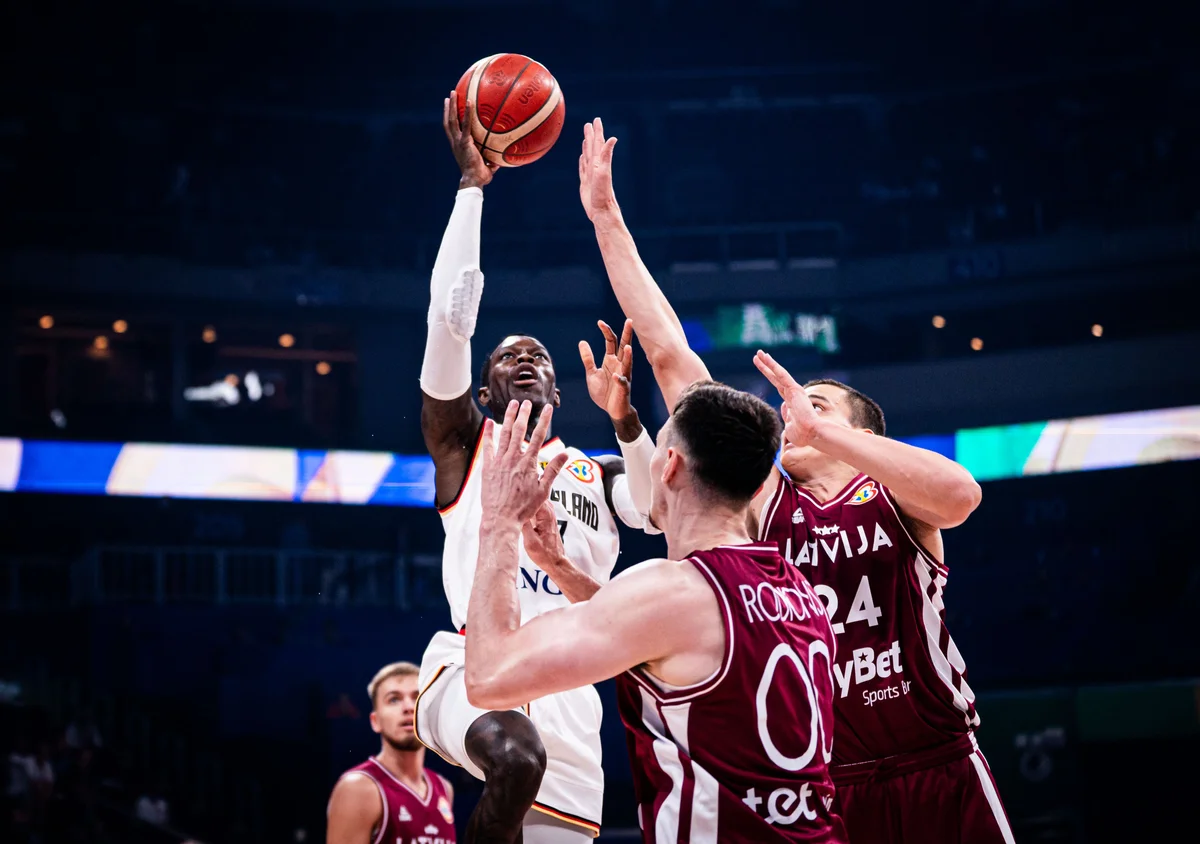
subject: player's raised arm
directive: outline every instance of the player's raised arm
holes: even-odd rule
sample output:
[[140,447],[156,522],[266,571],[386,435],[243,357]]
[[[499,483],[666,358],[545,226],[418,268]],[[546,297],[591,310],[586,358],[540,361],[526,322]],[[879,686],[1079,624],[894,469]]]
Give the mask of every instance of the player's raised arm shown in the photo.
[[632,236],[624,222],[612,186],[612,161],[616,138],[605,139],[601,120],[597,118],[586,126],[579,166],[581,201],[593,225],[611,285],[626,316],[632,319],[639,339],[653,368],[655,377],[669,409],[673,408],[680,392],[690,384],[710,377],[705,364],[688,346],[682,326],[670,304],[641,259]]
[[443,126],[462,174],[452,214],[444,234],[431,277],[431,295],[426,346],[420,378],[423,400],[421,423],[424,440],[435,465],[436,505],[444,505],[453,499],[463,484],[472,455],[472,448],[482,423],[482,414],[471,393],[472,380],[470,339],[474,332],[484,279],[480,267],[480,234],[483,197],[482,188],[491,181],[495,167],[485,162],[474,144],[465,120],[460,126],[455,92],[444,101]]
[[607,413],[614,428],[622,457],[604,456],[594,458],[603,469],[606,500],[611,511],[628,526],[652,533],[659,533],[650,520],[651,502],[649,464],[655,445],[630,401],[630,381],[632,374],[632,320],[626,319],[620,340],[605,322],[599,320],[598,325],[605,340],[605,352],[600,365],[596,364],[590,345],[580,340],[579,349],[589,393],[595,404]]
[[[980,503],[982,493],[979,486],[966,468],[940,454],[842,425],[821,417],[819,397],[810,397],[785,369],[768,354],[759,350],[754,360],[756,366],[777,389],[784,400],[787,441],[795,445],[808,445],[874,478],[891,490],[905,515],[927,534],[960,525]],[[940,548],[930,549],[940,554]]]

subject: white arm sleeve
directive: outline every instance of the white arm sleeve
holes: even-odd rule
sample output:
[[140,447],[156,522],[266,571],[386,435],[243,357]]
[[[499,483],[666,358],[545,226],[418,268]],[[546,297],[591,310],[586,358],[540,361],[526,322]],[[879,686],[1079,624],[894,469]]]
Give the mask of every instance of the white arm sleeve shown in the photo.
[[446,401],[457,398],[470,390],[472,381],[470,339],[474,332],[483,286],[483,276],[479,268],[481,217],[483,194],[479,187],[458,190],[454,207],[442,240],[432,273],[427,340],[420,378],[422,392],[433,398]]
[[641,433],[633,443],[626,443],[616,438],[625,464],[625,473],[614,480],[612,491],[613,509],[626,525],[655,535],[662,532],[650,522],[651,489],[650,462],[656,446],[644,426]]

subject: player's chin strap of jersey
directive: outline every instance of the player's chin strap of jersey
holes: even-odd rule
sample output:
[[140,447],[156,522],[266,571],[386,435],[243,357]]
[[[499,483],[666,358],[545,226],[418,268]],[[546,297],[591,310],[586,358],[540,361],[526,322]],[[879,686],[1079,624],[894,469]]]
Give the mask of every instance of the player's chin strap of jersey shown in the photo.
[[460,189],[432,271],[427,340],[420,378],[421,391],[433,398],[447,401],[457,398],[470,390],[472,382],[470,341],[475,329],[484,281],[480,268],[480,236],[483,193],[479,187]]
[[651,494],[650,462],[656,446],[644,426],[639,436],[632,443],[626,443],[616,438],[625,464],[625,474],[617,477],[613,483],[611,493],[613,508],[617,515],[627,526],[653,534],[662,533],[650,520]]

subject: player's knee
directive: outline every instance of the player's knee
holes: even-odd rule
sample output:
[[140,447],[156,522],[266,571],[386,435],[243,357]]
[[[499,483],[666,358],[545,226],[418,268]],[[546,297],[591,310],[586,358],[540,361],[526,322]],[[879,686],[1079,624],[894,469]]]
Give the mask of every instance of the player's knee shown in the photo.
[[514,784],[519,783],[528,784],[536,790],[546,769],[546,752],[537,730],[528,718],[517,712],[488,713],[477,720],[467,733],[466,751],[489,778],[497,777]]

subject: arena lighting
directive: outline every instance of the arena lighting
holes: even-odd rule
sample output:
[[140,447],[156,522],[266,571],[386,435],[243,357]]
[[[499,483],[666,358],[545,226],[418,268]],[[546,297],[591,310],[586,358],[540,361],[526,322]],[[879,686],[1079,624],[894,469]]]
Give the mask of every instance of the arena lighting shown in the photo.
[[124,319],[119,319],[113,322],[112,328],[115,333],[122,334],[128,330],[128,324]]
[[932,319],[932,323],[933,327],[940,329],[946,326],[946,320],[943,316],[939,315],[935,315]]
[[318,374],[323,376],[329,374],[331,370],[331,365],[326,361],[321,361],[316,364],[315,370]]
[[983,341],[980,337],[975,337],[970,341],[970,345],[973,350],[978,351],[983,348]]
[[51,329],[54,325],[54,318],[50,315],[43,315],[39,320],[39,326],[43,329]]
[[213,326],[209,325],[210,326],[205,326],[202,332],[202,341],[209,344],[214,343],[217,337],[215,329]]
[[93,347],[97,350],[102,351],[108,349],[109,345],[108,337],[101,335],[94,338],[93,343]]
[[295,344],[295,340],[294,336],[288,333],[283,333],[278,339],[279,345],[284,348],[290,348]]
[[[271,500],[422,507],[433,507],[435,471],[428,455],[159,443],[111,443],[0,438],[0,491],[233,500]],[[1200,460],[1200,405],[1108,415],[1011,424],[900,439],[935,451],[962,464],[979,481],[1126,467],[1178,461]],[[188,400],[237,405],[239,391],[220,380],[206,387],[189,388]],[[587,452],[593,456],[612,453],[611,447]],[[251,373],[242,378],[249,391]],[[269,383],[261,385],[268,396]]]
[[1103,335],[1103,326],[1100,324],[1094,324],[1091,328],[1091,332],[1092,336],[1099,338]]

